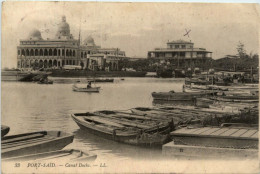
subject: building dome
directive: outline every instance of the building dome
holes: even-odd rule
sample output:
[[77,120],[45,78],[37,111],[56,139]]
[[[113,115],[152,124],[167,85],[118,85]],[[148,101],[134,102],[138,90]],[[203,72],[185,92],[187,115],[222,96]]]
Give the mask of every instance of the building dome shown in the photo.
[[32,40],[42,40],[41,32],[38,30],[37,29],[33,29],[29,34],[29,38],[27,39]]
[[91,46],[95,46],[95,44],[94,39],[90,36],[89,36],[83,41],[84,45]]
[[65,37],[63,36],[68,37],[72,36],[70,34],[70,27],[68,23],[66,21],[66,17],[64,16],[62,16],[62,20],[60,24],[59,23],[57,32],[56,37],[59,38],[59,39]]

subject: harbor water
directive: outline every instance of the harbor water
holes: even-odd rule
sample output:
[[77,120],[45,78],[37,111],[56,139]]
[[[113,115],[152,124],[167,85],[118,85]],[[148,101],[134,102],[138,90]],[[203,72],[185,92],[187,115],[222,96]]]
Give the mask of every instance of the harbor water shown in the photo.
[[[35,83],[13,82],[2,82],[2,124],[7,125],[11,128],[8,135],[23,133],[34,131],[49,130],[59,130],[74,134],[74,142],[65,148],[73,148],[83,150],[89,150],[97,154],[100,161],[105,160],[134,160],[136,159],[147,160],[163,158],[161,149],[155,149],[133,146],[115,142],[93,135],[81,130],[73,120],[70,115],[75,112],[83,112],[99,110],[126,110],[135,107],[143,106],[148,107],[153,106],[152,92],[167,92],[173,90],[177,92],[182,90],[184,79],[131,78],[119,79],[116,78],[114,83],[93,83],[93,86],[101,86],[101,93],[81,93],[72,91],[72,85],[74,81],[86,82],[86,79],[56,78],[50,78],[54,81],[54,85],[42,85]],[[86,83],[81,84],[86,86]]]

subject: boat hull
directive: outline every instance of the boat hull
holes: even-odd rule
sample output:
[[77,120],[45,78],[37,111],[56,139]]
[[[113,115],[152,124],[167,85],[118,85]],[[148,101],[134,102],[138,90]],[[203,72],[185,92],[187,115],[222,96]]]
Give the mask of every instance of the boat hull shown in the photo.
[[7,133],[8,135],[8,133],[10,130],[11,129],[7,126],[1,125],[1,137],[4,137]]
[[[45,132],[47,131],[43,131],[41,132],[35,132],[26,134],[22,134],[11,136],[7,136],[2,139],[2,149],[1,154],[3,159],[4,158],[8,158],[18,156],[33,154],[47,152],[63,149],[62,148],[73,142],[74,135],[73,137],[73,135],[58,131],[51,131]],[[46,136],[47,135],[51,134],[50,136],[55,137],[52,139],[44,139],[41,141],[31,141],[30,143],[23,141],[25,142],[20,141],[19,143],[15,142],[12,144],[4,144],[3,140],[9,140],[13,138],[19,137],[21,135],[32,135],[35,134],[42,134]],[[53,136],[56,134],[60,134],[60,136]],[[18,145],[14,146],[13,147],[14,143],[18,143],[16,144]],[[3,146],[5,145],[6,147]]]
[[194,101],[195,98],[209,95],[211,93],[200,92],[196,93],[192,92],[194,93],[180,93],[164,92],[160,92],[158,93],[154,92],[153,91],[152,96],[154,100],[158,100],[175,101]]
[[85,88],[82,88],[74,86],[72,87],[73,91],[78,92],[89,92],[92,93],[90,92],[94,93],[92,92],[97,93],[100,91],[100,87]]
[[15,157],[3,159],[3,162],[14,161],[29,161],[33,160],[48,161],[54,161],[58,160],[69,161],[94,161],[97,157],[97,155],[93,153],[81,151],[82,150],[69,149],[65,149],[67,150],[60,150],[48,152],[34,154]]
[[[72,114],[72,117],[73,119],[80,128],[81,129],[86,131],[90,133],[106,139],[112,140],[118,142],[132,145],[145,146],[156,147],[160,147],[164,144],[170,141],[170,137],[169,134],[171,130],[169,128],[168,130],[164,129],[164,132],[168,132],[164,135],[160,135],[158,134],[153,137],[148,138],[143,136],[145,134],[136,133],[128,135],[113,135],[113,133],[99,129],[95,126],[90,125],[85,123],[78,119],[77,118],[77,117]],[[155,140],[155,136],[157,136],[156,138]]]

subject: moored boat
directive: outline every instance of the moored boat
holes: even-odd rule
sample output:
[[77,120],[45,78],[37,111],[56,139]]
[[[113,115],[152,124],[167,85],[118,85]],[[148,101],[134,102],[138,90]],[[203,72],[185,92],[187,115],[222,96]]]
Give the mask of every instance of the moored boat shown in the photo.
[[68,149],[64,150],[60,150],[48,152],[46,152],[34,154],[20,156],[9,158],[3,159],[2,163],[3,162],[14,161],[30,161],[34,160],[39,161],[56,161],[57,163],[57,160],[68,161],[94,161],[97,157],[97,155],[91,152],[88,152],[75,149]]
[[255,101],[259,101],[259,95],[256,94],[256,95],[249,94],[245,93],[229,92],[220,92],[222,93],[218,93],[216,97],[215,95],[216,100],[225,101],[229,101],[244,102],[248,101],[251,102]]
[[169,130],[171,130],[171,126],[170,123],[159,123],[155,124],[156,122],[151,123],[150,119],[146,124],[144,119],[143,122],[139,121],[134,121],[134,119],[139,120],[142,118],[140,117],[133,117],[132,118],[130,114],[131,119],[127,119],[127,116],[120,117],[113,114],[109,114],[109,116],[101,112],[94,113],[80,113],[72,114],[72,118],[78,125],[81,129],[86,130],[91,133],[105,138],[124,143],[133,145],[146,146],[161,146],[165,143],[169,141]]
[[1,137],[4,137],[7,133],[8,135],[9,130],[10,132],[10,127],[3,125],[1,125]]
[[94,92],[98,93],[99,92],[101,87],[88,87],[90,88],[86,87],[79,87],[74,84],[72,87],[73,91],[78,92]]
[[228,88],[220,87],[213,85],[183,85],[183,92],[213,92],[224,91],[228,91]]
[[1,143],[1,152],[2,158],[8,158],[17,156],[33,154],[52,151],[57,150],[59,150],[63,148],[67,145],[73,142],[73,140],[74,136],[70,134],[64,132],[58,131],[42,131],[38,132],[35,132],[20,134],[8,136],[3,137]]
[[154,92],[153,91],[152,96],[154,100],[159,100],[176,101],[193,101],[195,98],[200,97],[206,96],[210,95],[210,96],[214,94],[210,92],[194,92],[190,93],[180,92],[169,91],[171,92]]

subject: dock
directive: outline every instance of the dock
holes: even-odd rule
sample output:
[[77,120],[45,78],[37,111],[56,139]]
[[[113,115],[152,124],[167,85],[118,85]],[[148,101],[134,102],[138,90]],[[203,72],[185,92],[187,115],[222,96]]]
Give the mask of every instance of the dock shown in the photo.
[[171,136],[173,141],[163,146],[162,153],[167,156],[179,156],[202,157],[217,157],[219,158],[223,157],[238,158],[243,157],[256,158],[258,154],[258,135],[259,131],[254,128],[237,127],[239,128],[205,127],[202,128],[192,128],[194,129],[185,128],[181,129],[171,132]]

